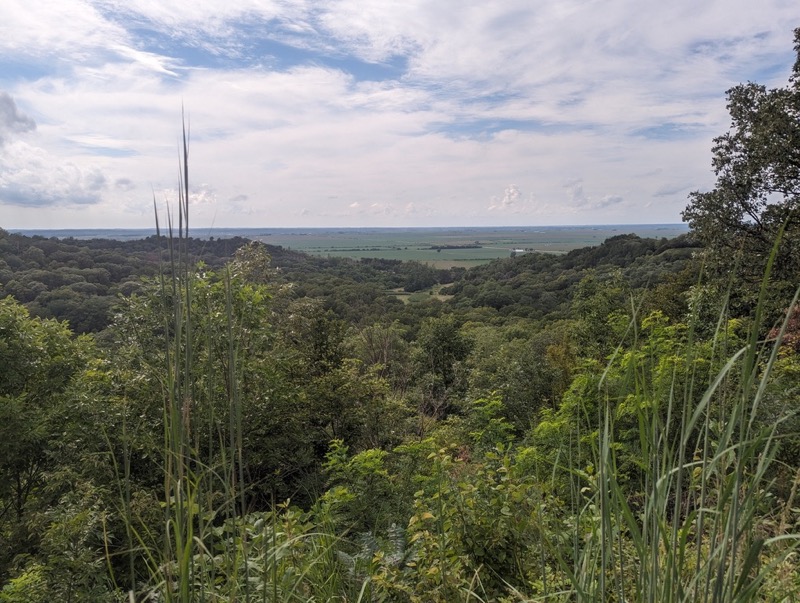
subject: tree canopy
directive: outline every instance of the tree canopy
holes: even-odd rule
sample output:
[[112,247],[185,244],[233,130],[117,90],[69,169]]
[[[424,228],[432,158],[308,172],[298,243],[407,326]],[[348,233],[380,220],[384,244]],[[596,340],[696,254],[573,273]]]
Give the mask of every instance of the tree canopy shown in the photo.
[[707,248],[711,265],[724,273],[737,265],[742,275],[754,279],[760,278],[778,232],[784,222],[787,227],[776,262],[777,278],[794,281],[800,267],[800,123],[800,27],[794,31],[797,57],[787,86],[773,89],[751,82],[735,86],[727,92],[728,108],[732,122],[728,132],[714,139],[713,150],[713,167],[718,180],[711,191],[692,193],[683,217],[689,224],[693,232]]

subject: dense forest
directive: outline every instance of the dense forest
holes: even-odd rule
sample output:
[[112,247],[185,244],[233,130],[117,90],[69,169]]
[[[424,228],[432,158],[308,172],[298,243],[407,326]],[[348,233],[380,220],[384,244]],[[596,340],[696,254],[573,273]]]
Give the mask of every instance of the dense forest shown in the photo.
[[[732,128],[714,141],[715,189],[691,195],[684,216],[691,228],[689,236],[657,240],[625,234],[564,255],[528,253],[468,269],[439,270],[414,262],[317,258],[241,239],[196,240],[181,229],[140,241],[62,240],[0,234],[0,602],[210,601],[791,601],[800,599],[800,417],[800,312],[797,307],[800,246],[800,29],[797,61],[788,87],[771,90],[750,83],[728,91]],[[182,217],[190,210],[184,194],[178,206]]]

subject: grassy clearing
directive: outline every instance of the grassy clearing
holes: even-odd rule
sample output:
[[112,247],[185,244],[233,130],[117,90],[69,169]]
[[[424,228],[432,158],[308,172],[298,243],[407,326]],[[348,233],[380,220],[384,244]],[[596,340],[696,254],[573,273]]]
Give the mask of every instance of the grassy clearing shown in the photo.
[[420,291],[413,292],[407,292],[402,288],[396,288],[389,291],[388,293],[406,304],[411,303],[420,303],[434,299],[443,302],[451,300],[454,296],[441,294],[440,291],[445,285],[438,284]]

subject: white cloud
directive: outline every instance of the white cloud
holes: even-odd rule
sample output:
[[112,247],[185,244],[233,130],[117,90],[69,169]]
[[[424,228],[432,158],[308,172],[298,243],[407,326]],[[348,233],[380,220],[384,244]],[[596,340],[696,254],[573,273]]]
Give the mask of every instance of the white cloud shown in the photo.
[[33,119],[19,110],[13,98],[7,93],[0,91],[0,147],[4,144],[8,137],[35,130],[36,124]]
[[122,191],[130,191],[136,188],[136,186],[134,182],[128,178],[117,178],[114,184],[116,188]]
[[71,161],[62,161],[43,148],[36,146],[23,138],[31,138],[25,135],[36,130],[37,124],[33,119],[18,108],[14,99],[8,93],[0,92],[0,204],[24,207],[46,207],[52,205],[73,205],[94,204],[100,201],[108,186],[106,177],[95,165],[82,166]]
[[21,141],[14,141],[5,145],[0,152],[0,203],[12,206],[46,207],[50,205],[78,205],[98,203],[107,187],[106,178],[98,168],[85,168],[71,162],[62,163],[42,149],[30,145]]
[[92,3],[81,0],[66,2],[59,0],[43,0],[32,3],[21,0],[8,0],[3,3],[3,17],[0,21],[0,56],[11,57],[22,63],[42,62],[52,69],[69,71],[74,64],[97,65],[110,60],[122,50],[129,47],[130,37],[125,28],[107,19]]
[[616,194],[606,194],[600,197],[589,196],[584,189],[584,184],[582,179],[575,179],[563,185],[568,195],[568,202],[567,207],[573,211],[590,211],[603,210],[620,204],[624,202],[624,198],[620,195]]
[[519,211],[520,201],[522,198],[522,194],[517,186],[513,184],[507,186],[501,199],[494,196],[491,199],[488,211]]
[[[28,3],[10,0],[0,21],[0,58],[18,71],[5,70],[10,104],[0,95],[0,139],[15,147],[14,156],[2,153],[0,172],[6,195],[33,204],[92,204],[94,218],[114,225],[141,214],[141,225],[148,224],[152,192],[175,189],[181,103],[187,108],[192,134],[190,169],[199,183],[192,201],[196,220],[231,226],[248,214],[248,224],[379,224],[552,223],[571,221],[677,221],[688,191],[710,186],[710,140],[728,127],[723,91],[739,81],[766,78],[769,85],[784,85],[791,61],[791,29],[800,13],[793,4],[772,0],[756,6],[743,0],[644,4],[626,0],[545,3],[520,0],[484,4],[423,0],[395,3],[330,0],[319,3],[307,0],[174,2],[98,0]],[[20,211],[8,216],[10,226],[36,226],[38,216]],[[220,60],[203,63],[185,49]]]

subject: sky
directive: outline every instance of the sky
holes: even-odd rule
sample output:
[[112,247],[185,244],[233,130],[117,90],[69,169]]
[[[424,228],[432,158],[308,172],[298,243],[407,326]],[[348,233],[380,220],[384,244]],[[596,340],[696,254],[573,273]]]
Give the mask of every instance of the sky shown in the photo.
[[0,4],[0,228],[146,228],[154,225],[154,204],[163,215],[176,205],[182,112],[189,128],[190,215],[192,225],[209,227],[520,226],[538,225],[676,223],[691,191],[712,189],[711,140],[729,128],[725,91],[740,82],[755,81],[773,88],[786,85],[794,58],[792,30],[800,25],[800,2],[787,0],[359,0],[3,0]]

